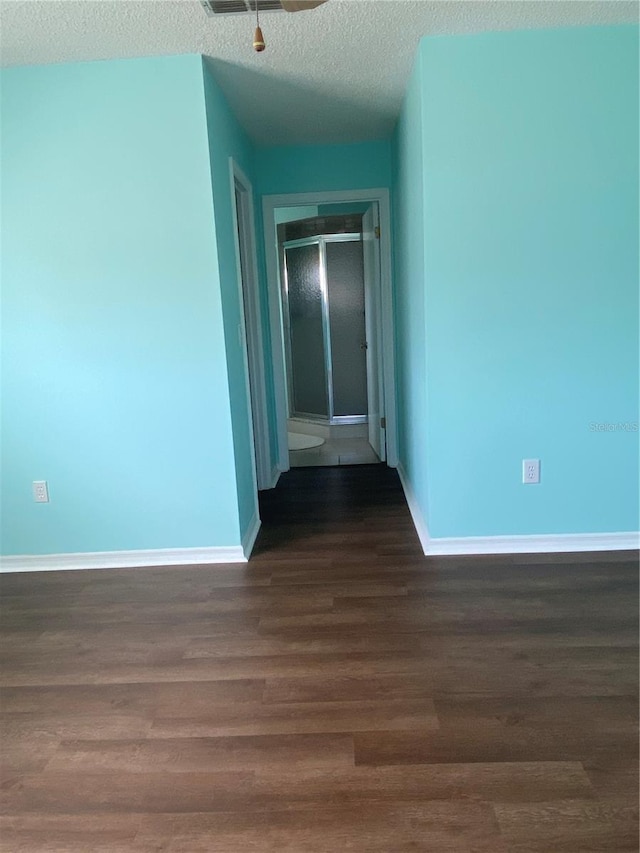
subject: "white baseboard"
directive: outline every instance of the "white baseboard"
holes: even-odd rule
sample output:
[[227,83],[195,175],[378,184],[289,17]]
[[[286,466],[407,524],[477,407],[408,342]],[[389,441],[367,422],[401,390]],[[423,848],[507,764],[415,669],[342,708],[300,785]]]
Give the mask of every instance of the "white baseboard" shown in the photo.
[[615,533],[529,535],[513,536],[442,538],[431,538],[423,550],[426,556],[453,555],[516,554],[580,552],[588,552],[634,550],[640,548],[640,534],[631,532],[613,532]]
[[412,518],[425,555],[431,556],[536,553],[588,552],[628,550],[640,549],[640,532],[585,533],[581,534],[558,534],[441,538],[434,538],[429,535],[427,524],[403,467],[398,463],[398,472]]
[[242,538],[242,549],[245,559],[249,560],[252,551],[261,525],[260,519],[256,511],[252,518],[245,533]]
[[413,522],[424,553],[427,554],[427,550],[430,540],[427,524],[420,508],[405,470],[400,461],[398,461],[396,469],[398,473]]
[[150,567],[163,566],[202,565],[247,562],[242,546],[186,548],[77,553],[37,555],[0,556],[0,572],[19,572],[69,570]]

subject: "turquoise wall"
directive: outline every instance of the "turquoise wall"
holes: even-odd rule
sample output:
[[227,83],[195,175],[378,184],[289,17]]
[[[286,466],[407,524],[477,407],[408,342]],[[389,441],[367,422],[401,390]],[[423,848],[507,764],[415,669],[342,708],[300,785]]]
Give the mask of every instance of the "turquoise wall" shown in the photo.
[[234,458],[241,534],[245,535],[258,511],[254,467],[254,454],[251,432],[251,414],[248,404],[248,377],[245,361],[245,350],[238,329],[243,321],[236,255],[236,236],[233,217],[234,198],[232,193],[229,157],[233,158],[247,178],[254,184],[252,146],[230,110],[228,104],[208,66],[207,61],[203,61],[207,127],[208,131],[219,277],[224,323],[228,386],[233,428]]
[[[2,444],[2,552],[8,555],[240,544],[229,398],[200,56],[175,57],[9,69],[2,73]],[[31,481],[48,479],[51,503],[33,504]]]
[[391,178],[391,161],[390,140],[384,140],[341,145],[284,146],[269,148],[257,148],[256,153],[256,173],[259,192],[263,195],[390,187]]
[[[414,106],[411,135],[421,138],[423,167],[426,384],[420,352],[403,361],[403,380],[417,400],[427,390],[422,440],[427,499],[421,498],[432,537],[625,531],[638,529],[638,161],[638,28],[629,26],[503,33],[425,39],[421,44],[421,126]],[[537,486],[521,485],[521,459],[541,458],[542,482]],[[401,205],[409,206],[406,180],[400,184]],[[411,261],[406,245],[398,262],[405,266]],[[630,425],[599,431],[593,424]]]
[[428,506],[425,435],[427,421],[425,311],[425,258],[422,123],[422,57],[418,54],[411,76],[402,110],[393,139],[393,181],[394,287],[397,424],[398,455],[400,472],[412,489],[424,516],[428,514]]
[[280,208],[276,209],[274,218],[276,225],[307,218],[318,216],[318,206],[299,206],[297,207]]
[[318,215],[323,216],[329,216],[334,215],[345,216],[351,214],[364,214],[370,207],[370,202],[362,202],[360,203],[340,203],[320,205],[318,209]]

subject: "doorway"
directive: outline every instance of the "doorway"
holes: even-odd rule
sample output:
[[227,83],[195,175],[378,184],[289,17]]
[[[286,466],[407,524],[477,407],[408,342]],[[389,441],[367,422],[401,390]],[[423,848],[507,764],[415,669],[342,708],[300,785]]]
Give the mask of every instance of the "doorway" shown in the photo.
[[257,490],[272,487],[273,482],[270,458],[268,412],[266,393],[266,376],[263,352],[262,316],[258,277],[253,195],[251,183],[233,158],[229,158],[229,170],[233,221],[238,279],[240,321],[238,327],[238,335],[245,363],[250,438],[253,454],[253,468],[257,518]]
[[368,441],[368,368],[366,356],[365,287],[362,229],[363,212],[369,208],[367,204],[355,207],[346,205],[318,206],[316,215],[291,221],[295,207],[277,227],[288,406],[287,431],[290,467],[297,467],[376,463],[381,460]]
[[307,465],[361,464],[384,461],[395,467],[395,419],[386,413],[394,410],[393,363],[387,190],[296,196],[265,197],[263,201],[270,312],[278,433],[278,468],[282,471]]

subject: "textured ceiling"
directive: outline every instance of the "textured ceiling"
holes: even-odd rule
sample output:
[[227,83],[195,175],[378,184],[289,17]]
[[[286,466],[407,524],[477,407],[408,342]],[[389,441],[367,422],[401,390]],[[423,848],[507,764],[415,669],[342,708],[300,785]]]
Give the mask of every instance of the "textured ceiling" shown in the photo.
[[386,137],[391,131],[401,105],[418,40],[422,35],[465,33],[480,31],[638,22],[638,3],[619,0],[586,3],[579,0],[523,0],[459,2],[455,0],[334,0],[314,10],[291,14],[280,12],[262,14],[261,21],[268,49],[259,55],[252,50],[253,20],[249,15],[207,17],[198,0],[2,0],[0,7],[0,47],[3,66],[188,53],[205,54],[236,115],[255,142],[263,145],[340,142]]

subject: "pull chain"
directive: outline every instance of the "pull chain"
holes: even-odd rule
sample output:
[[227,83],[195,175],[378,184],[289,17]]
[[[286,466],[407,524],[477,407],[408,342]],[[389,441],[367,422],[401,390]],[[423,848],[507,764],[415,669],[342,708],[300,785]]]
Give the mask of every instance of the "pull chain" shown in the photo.
[[265,50],[265,44],[263,34],[259,24],[259,4],[258,0],[254,0],[256,9],[256,27],[254,35],[253,45],[255,52],[261,52]]

